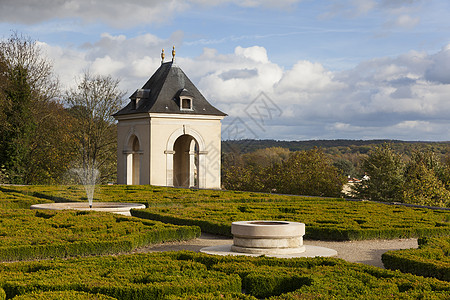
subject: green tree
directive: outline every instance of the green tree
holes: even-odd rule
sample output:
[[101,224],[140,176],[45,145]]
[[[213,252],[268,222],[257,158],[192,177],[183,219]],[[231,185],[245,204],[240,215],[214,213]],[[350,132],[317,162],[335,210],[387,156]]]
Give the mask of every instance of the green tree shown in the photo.
[[403,192],[403,202],[408,203],[421,205],[447,207],[450,203],[450,192],[445,187],[444,183],[438,178],[437,173],[441,172],[442,168],[439,159],[431,152],[414,152],[411,160],[406,167],[405,176],[405,182]]
[[72,131],[76,144],[77,154],[72,166],[86,170],[91,170],[96,169],[100,172],[101,182],[115,181],[116,175],[116,161],[117,141],[116,124],[112,114],[118,111],[122,105],[124,93],[119,90],[119,80],[114,79],[110,76],[91,75],[86,71],[76,87],[66,92],[65,99],[70,108],[69,110],[75,121]]
[[7,74],[7,83],[4,89],[4,104],[2,108],[5,117],[3,125],[0,131],[0,161],[8,171],[11,183],[26,183],[26,169],[29,164],[29,149],[35,128],[35,124],[32,115],[32,94],[31,89],[27,81],[27,70],[21,66],[17,66]]
[[382,146],[378,146],[370,152],[367,158],[363,162],[363,168],[368,178],[355,186],[353,193],[355,197],[376,201],[399,202],[403,199],[402,195],[404,178],[403,176],[404,164],[400,155],[394,152],[389,144],[383,144]]

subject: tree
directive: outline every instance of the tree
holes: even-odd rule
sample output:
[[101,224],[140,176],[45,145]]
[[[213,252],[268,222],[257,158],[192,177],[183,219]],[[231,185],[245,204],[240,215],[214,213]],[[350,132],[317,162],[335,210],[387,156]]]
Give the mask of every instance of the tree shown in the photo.
[[119,80],[113,78],[109,76],[92,75],[86,71],[76,88],[70,89],[65,96],[65,100],[69,107],[69,112],[75,118],[75,122],[72,132],[77,144],[77,158],[72,166],[86,170],[99,169],[101,176],[101,181],[104,182],[115,180],[116,172],[116,156],[117,142],[116,125],[112,114],[118,111],[122,105],[124,93],[119,90]]
[[[42,55],[41,50],[37,43],[29,38],[13,33],[9,39],[0,42],[0,101],[0,165],[4,166],[9,176],[8,180],[12,183],[34,183],[41,178],[34,173],[36,169],[32,161],[43,161],[43,157],[36,157],[36,153],[31,151],[40,147],[41,143],[38,132],[42,127],[37,126],[43,117],[37,108],[52,102],[58,91],[58,83],[53,74],[50,62]],[[54,144],[58,143],[57,134],[55,130],[50,141]],[[51,170],[53,161],[49,161],[50,165],[41,166]],[[49,173],[47,177],[55,175]]]
[[442,168],[439,159],[431,152],[418,152],[413,153],[411,161],[407,165],[405,173],[405,183],[403,191],[403,202],[421,205],[447,207],[450,203],[450,192],[445,187],[444,183],[438,178],[437,173],[441,171]]
[[404,178],[403,175],[404,164],[400,155],[394,152],[389,144],[384,144],[381,146],[377,147],[369,153],[369,155],[363,162],[363,167],[369,179],[361,181],[363,182],[356,185],[353,194],[358,197],[370,200],[379,201],[393,202],[397,201],[401,202],[403,199],[402,195]]
[[326,196],[340,196],[343,185],[346,181],[346,177],[341,174],[336,167],[333,166],[330,161],[325,155],[322,150],[317,148],[306,151],[300,151],[292,153],[288,159],[273,170],[272,175],[273,180],[276,180],[276,188],[277,192],[282,193],[303,195]]

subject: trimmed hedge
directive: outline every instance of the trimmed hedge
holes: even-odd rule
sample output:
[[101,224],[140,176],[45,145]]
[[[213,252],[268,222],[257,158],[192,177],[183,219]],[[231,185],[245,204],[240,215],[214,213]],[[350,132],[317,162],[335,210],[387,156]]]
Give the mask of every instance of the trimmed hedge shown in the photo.
[[186,260],[178,260],[163,254],[155,253],[153,254],[137,254],[129,255],[81,258],[76,259],[30,262],[23,262],[0,265],[0,282],[6,292],[8,298],[32,292],[45,291],[62,291],[67,290],[82,291],[94,294],[98,293],[121,299],[163,299],[168,295],[185,296],[200,293],[211,293],[215,292],[228,293],[241,293],[241,282],[239,276],[208,269],[202,263]]
[[258,257],[213,256],[192,252],[182,251],[126,255],[111,257],[96,257],[34,262],[19,262],[0,265],[0,284],[5,290],[8,298],[40,291],[79,291],[95,294],[99,293],[119,299],[251,299],[265,297],[272,299],[330,299],[415,299],[419,298],[434,299],[446,299],[450,293],[450,283],[431,278],[425,278],[403,273],[360,264],[350,263],[334,258],[307,258],[285,259]]
[[93,300],[113,300],[117,298],[115,298],[100,294],[93,294],[82,292],[74,291],[68,290],[70,291],[58,291],[38,292],[34,292],[29,294],[19,295],[13,298],[13,300],[31,300],[35,299],[44,300],[82,300],[86,299]]
[[24,193],[8,190],[4,186],[0,186],[0,209],[28,209],[31,205],[35,204],[48,203],[53,202],[49,200],[22,194]]
[[450,236],[439,238],[427,238],[419,239],[419,249],[412,249],[389,251],[382,255],[382,259],[383,263],[386,268],[414,274],[427,277],[433,277],[441,280],[450,281]]
[[155,221],[147,221],[115,214],[90,211],[63,211],[29,210],[0,210],[0,260],[7,261],[93,255],[111,254],[129,252],[139,247],[164,241],[187,240],[200,236],[200,228],[196,227],[170,225]]
[[332,240],[352,240],[385,239],[434,236],[441,236],[450,234],[450,211],[434,210],[387,205],[370,202],[357,202],[340,199],[324,198],[304,198],[299,200],[253,203],[228,203],[218,202],[190,204],[175,203],[171,206],[152,207],[142,210],[132,210],[131,214],[137,217],[181,225],[195,225],[201,227],[202,231],[231,237],[231,225],[232,221],[251,220],[282,220],[302,222],[306,224],[306,239]]
[[[450,211],[434,210],[368,202],[349,201],[341,199],[293,196],[249,192],[183,189],[149,186],[112,185],[114,186],[97,186],[96,200],[122,202],[144,202],[149,208],[144,212],[134,212],[134,216],[175,224],[200,226],[203,231],[231,237],[230,228],[232,221],[259,219],[301,221],[307,225],[305,238],[327,240],[348,240],[385,239],[450,235]],[[2,188],[13,193],[21,193],[26,196],[40,197],[39,199],[59,201],[78,201],[86,197],[82,186],[8,186]]]
[[[283,195],[278,195],[250,192],[215,190],[206,190],[155,186],[143,185],[96,185],[94,197],[94,201],[111,202],[135,202],[145,204],[147,207],[157,205],[171,204],[175,202],[182,203],[213,202],[269,201],[273,201],[288,200],[294,198],[303,198],[303,197]],[[30,185],[28,186],[2,186],[1,189],[5,193],[11,193],[22,194],[42,201],[65,202],[87,201],[86,193],[82,185],[65,186],[37,185]]]
[[170,300],[214,300],[218,299],[225,300],[258,300],[258,299],[250,295],[234,293],[222,293],[216,292],[214,293],[210,293],[191,295],[186,296],[182,297],[178,296],[169,296],[165,299]]

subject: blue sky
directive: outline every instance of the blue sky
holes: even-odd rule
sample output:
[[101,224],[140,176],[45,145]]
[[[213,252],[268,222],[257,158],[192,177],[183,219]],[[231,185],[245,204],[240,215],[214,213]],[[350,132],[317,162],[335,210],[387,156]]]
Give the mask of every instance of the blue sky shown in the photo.
[[[325,1],[271,0],[193,0],[189,1],[171,0],[130,1],[70,0],[1,0],[0,5],[0,37],[7,38],[12,30],[25,34],[38,41],[44,52],[54,63],[54,69],[64,87],[73,86],[76,78],[85,70],[121,79],[121,88],[131,94],[135,89],[140,88],[160,65],[160,52],[163,47],[169,60],[172,46],[176,47],[176,62],[198,87],[211,103],[229,115],[224,121],[224,138],[250,138],[291,140],[326,139],[386,139],[450,141],[450,2],[438,0],[357,0]],[[239,133],[229,130],[233,126],[239,126]]]

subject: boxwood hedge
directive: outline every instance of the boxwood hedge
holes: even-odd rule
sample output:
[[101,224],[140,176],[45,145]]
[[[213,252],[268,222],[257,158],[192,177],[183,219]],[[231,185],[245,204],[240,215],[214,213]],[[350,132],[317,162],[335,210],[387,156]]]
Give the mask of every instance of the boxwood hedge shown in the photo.
[[74,291],[68,290],[70,291],[56,291],[38,292],[28,293],[30,294],[19,295],[13,298],[13,300],[32,300],[36,299],[43,300],[102,300],[115,300],[116,298],[100,294],[92,294],[84,292]]
[[150,207],[144,210],[132,210],[133,216],[175,224],[200,226],[202,231],[220,235],[231,236],[231,222],[245,220],[282,220],[302,222],[306,225],[306,239],[332,240],[347,240],[388,239],[433,236],[441,236],[450,234],[450,211],[433,210],[422,208],[414,208],[368,202],[358,202],[327,198],[301,198],[288,201],[268,202],[227,203],[217,202],[197,203],[193,205],[185,203],[175,203],[169,206]]
[[6,292],[8,298],[20,295],[45,291],[79,291],[94,294],[98,293],[119,299],[252,299],[265,297],[272,299],[413,299],[421,298],[432,299],[445,299],[450,294],[450,283],[431,278],[425,278],[403,273],[360,264],[350,263],[334,258],[309,258],[281,259],[262,257],[223,257],[183,251],[181,252],[170,252],[82,258],[63,260],[24,262],[19,262],[0,265],[0,285]]
[[385,267],[391,269],[414,274],[427,277],[434,277],[441,280],[450,281],[450,236],[437,238],[427,238],[419,239],[419,249],[410,249],[391,251],[386,252],[382,256],[382,260]]
[[177,226],[154,221],[149,221],[113,214],[89,211],[57,211],[11,209],[7,210],[0,210],[0,260],[6,261],[76,256],[81,255],[95,255],[128,252],[138,247],[166,241],[191,239],[200,235],[200,228],[190,226]]
[[[299,196],[276,195],[260,193],[235,191],[190,189],[142,185],[98,185],[95,190],[94,201],[113,202],[137,202],[150,206],[175,203],[219,202],[248,201],[275,201],[286,200],[298,197]],[[50,200],[56,202],[70,202],[87,200],[85,191],[82,186],[66,186],[35,185],[31,186],[4,186],[0,189],[5,193],[11,193],[22,194],[28,197],[33,197],[38,200]]]
[[28,195],[16,191],[12,191],[4,187],[0,186],[0,209],[13,209],[24,208],[28,209],[31,205],[36,204],[46,203],[50,203],[53,201],[43,198],[41,198]]

